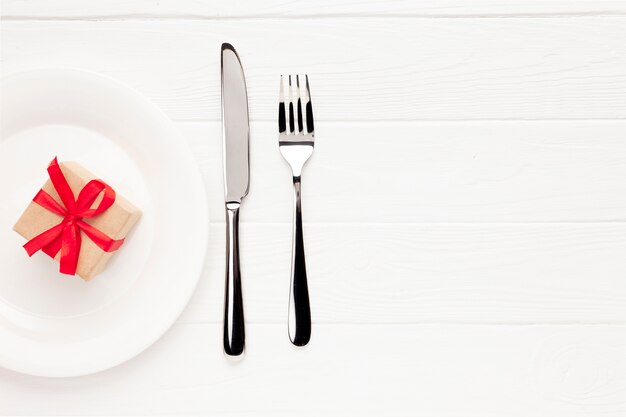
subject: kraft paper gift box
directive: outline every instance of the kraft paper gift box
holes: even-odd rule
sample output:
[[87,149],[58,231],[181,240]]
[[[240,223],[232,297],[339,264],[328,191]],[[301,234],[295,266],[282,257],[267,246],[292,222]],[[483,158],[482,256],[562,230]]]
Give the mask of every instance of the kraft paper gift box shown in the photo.
[[[141,215],[141,211],[119,194],[115,193],[112,205],[102,212],[90,218],[86,217],[79,219],[116,241],[124,239],[139,219]],[[42,233],[62,223],[65,217],[54,212],[32,200],[15,225],[14,230],[29,241]],[[78,252],[78,259],[75,273],[85,280],[90,280],[104,269],[107,263],[115,253],[116,249],[110,252],[105,251],[92,240],[82,229],[78,228],[80,235],[80,245]],[[72,192],[74,200],[78,199],[81,191],[90,181],[99,179],[76,162],[64,162],[57,165],[65,178]],[[50,178],[41,188],[59,204],[67,210],[52,182]],[[104,193],[100,192],[90,208],[95,208],[103,201]],[[62,252],[60,249],[54,258],[59,261]],[[57,162],[55,158],[50,167]],[[116,250],[123,250],[123,245]]]

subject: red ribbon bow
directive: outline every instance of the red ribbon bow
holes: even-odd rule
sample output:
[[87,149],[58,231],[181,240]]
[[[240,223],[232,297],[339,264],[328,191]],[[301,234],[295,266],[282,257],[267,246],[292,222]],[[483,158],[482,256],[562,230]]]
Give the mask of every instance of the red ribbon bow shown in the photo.
[[[63,217],[62,221],[57,225],[43,232],[26,243],[24,247],[30,256],[40,250],[54,258],[60,250],[60,273],[75,275],[81,246],[81,230],[99,247],[106,252],[112,252],[118,249],[125,239],[114,240],[96,228],[83,221],[84,218],[91,218],[104,212],[115,202],[115,192],[110,186],[99,180],[92,180],[81,190],[77,199],[76,199],[55,157],[47,169],[52,183],[62,202],[64,207],[42,189],[38,192],[33,201],[48,210]],[[90,208],[102,192],[104,197],[95,209]]]

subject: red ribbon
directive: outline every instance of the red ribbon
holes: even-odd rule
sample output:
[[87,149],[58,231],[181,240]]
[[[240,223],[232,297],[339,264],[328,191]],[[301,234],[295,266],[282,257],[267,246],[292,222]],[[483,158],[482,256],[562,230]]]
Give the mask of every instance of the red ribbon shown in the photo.
[[[81,230],[99,247],[106,252],[112,252],[118,249],[125,239],[114,240],[96,228],[83,221],[84,218],[92,218],[106,211],[115,202],[115,192],[110,186],[99,180],[92,180],[81,190],[76,200],[55,156],[47,168],[50,179],[63,204],[59,204],[55,199],[42,189],[38,192],[33,201],[48,210],[63,217],[61,222],[30,240],[24,246],[30,257],[39,250],[54,258],[60,250],[60,273],[75,275],[81,246]],[[102,192],[104,197],[94,210],[91,206]]]

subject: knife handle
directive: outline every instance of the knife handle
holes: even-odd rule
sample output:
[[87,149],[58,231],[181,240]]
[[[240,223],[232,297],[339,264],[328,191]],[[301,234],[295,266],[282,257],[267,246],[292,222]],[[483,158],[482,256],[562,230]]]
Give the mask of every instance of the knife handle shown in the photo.
[[292,255],[292,264],[290,290],[288,329],[291,342],[297,346],[304,346],[309,342],[311,334],[311,317],[306,268],[303,234],[301,206],[301,180],[300,176],[293,176],[294,192],[294,223]]
[[245,345],[245,334],[243,304],[241,280],[239,250],[239,211],[240,203],[236,202],[226,202],[227,227],[226,246],[227,244],[226,266],[226,274],[224,308],[224,318],[223,339],[224,351],[226,355],[235,357],[243,354]]

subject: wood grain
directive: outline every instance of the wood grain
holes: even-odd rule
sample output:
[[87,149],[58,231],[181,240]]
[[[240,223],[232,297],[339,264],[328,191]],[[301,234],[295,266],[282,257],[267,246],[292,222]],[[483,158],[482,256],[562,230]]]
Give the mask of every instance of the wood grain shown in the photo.
[[626,112],[626,37],[626,17],[578,17],[553,19],[405,19],[383,18],[234,20],[230,21],[169,21],[103,22],[99,21],[41,22],[6,21],[1,25],[3,74],[39,67],[69,66],[97,71],[114,77],[134,87],[158,104],[171,118],[179,120],[219,120],[219,44],[226,40],[237,46],[246,72],[252,119],[275,121],[279,74],[309,72],[317,121],[342,120],[589,119],[623,119]]
[[413,1],[409,0],[363,1],[357,3],[349,0],[326,0],[313,2],[302,0],[269,0],[261,2],[250,0],[211,2],[192,0],[108,0],[104,2],[97,0],[57,0],[53,2],[46,0],[4,0],[2,14],[12,19],[42,19],[46,18],[65,19],[145,19],[149,18],[168,19],[219,19],[247,17],[273,18],[278,17],[321,17],[336,16],[340,17],[371,16],[427,16],[431,17],[448,16],[487,16],[538,15],[621,14],[626,13],[626,4],[620,0],[546,0],[540,1],[508,0],[431,0]]
[[146,352],[123,366],[84,378],[50,379],[28,377],[0,369],[0,413],[62,415],[78,414],[254,416],[293,416],[295,411],[301,416],[377,415],[449,417],[461,415],[468,417],[503,416],[523,417],[543,415],[577,417],[601,416],[622,417],[624,413],[626,327],[620,326],[316,326],[310,347],[298,350],[290,346],[284,325],[248,325],[248,355],[241,363],[230,363],[223,358],[220,342],[220,325],[177,325],[160,341]]
[[[626,316],[626,224],[305,224],[305,239],[313,321],[317,323],[493,323],[625,323]],[[286,323],[291,249],[291,226],[287,224],[245,224],[241,225],[241,257],[246,320],[252,323]],[[225,230],[223,225],[213,224],[210,231],[211,235],[205,270],[195,295],[179,322],[221,323],[223,305]]]
[[[303,174],[304,219],[308,222],[523,222],[624,221],[626,217],[626,122],[571,122],[516,123],[350,123],[321,122],[316,125],[316,149]],[[251,186],[242,211],[243,222],[292,222],[292,189],[289,169],[279,153],[275,122],[251,124]],[[221,129],[220,123],[178,123],[190,145],[206,179],[212,222],[224,222]]]
[[[23,376],[0,368],[0,414],[209,415],[243,416],[322,415],[465,417],[622,417],[626,412],[626,280],[626,42],[626,2],[619,0],[489,0],[291,1],[96,0],[2,0],[0,34],[2,75],[35,68],[76,67],[109,75],[132,86],[162,108],[184,134],[205,177],[210,200],[211,233],[205,268],[193,300],[171,330],[144,354],[114,369],[82,378],[46,379]],[[242,260],[248,341],[248,356],[237,365],[224,360],[221,350],[224,244],[219,86],[219,44],[225,40],[234,43],[242,56],[250,95],[252,176],[251,191],[242,211]],[[275,118],[279,74],[307,71],[311,77],[317,133],[316,151],[305,172],[303,188],[305,229],[314,325],[311,345],[296,351],[288,341],[286,324],[291,230],[291,193],[289,172],[277,149]]]

